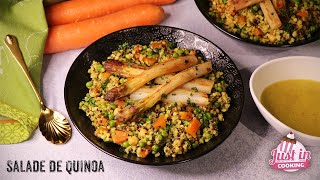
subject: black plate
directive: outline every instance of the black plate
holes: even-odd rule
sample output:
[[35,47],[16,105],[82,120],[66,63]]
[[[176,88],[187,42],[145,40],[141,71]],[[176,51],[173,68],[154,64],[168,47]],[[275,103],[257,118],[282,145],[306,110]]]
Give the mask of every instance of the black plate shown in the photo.
[[246,43],[262,46],[269,47],[291,47],[303,45],[313,42],[320,39],[320,29],[316,32],[313,34],[312,38],[308,39],[304,41],[300,41],[296,43],[290,44],[270,44],[253,41],[252,40],[243,38],[239,35],[233,34],[227,31],[227,29],[226,29],[212,17],[209,14],[209,9],[211,5],[210,6],[209,0],[195,0],[195,2],[197,6],[200,11],[209,22],[215,27],[224,33],[233,38]]
[[[242,80],[239,72],[236,66],[233,62],[223,51],[210,41],[198,35],[188,31],[176,28],[163,26],[144,26],[142,27],[130,28],[113,33],[98,40],[85,49],[76,59],[72,65],[68,73],[65,84],[65,104],[70,117],[73,123],[79,131],[89,142],[102,151],[110,155],[119,159],[139,164],[158,165],[173,164],[188,161],[201,156],[216,148],[220,144],[229,136],[238,123],[242,112],[244,101],[244,89]],[[104,61],[110,55],[112,51],[117,49],[118,46],[126,42],[130,45],[137,44],[148,44],[153,40],[160,40],[165,39],[177,43],[177,47],[182,47],[200,50],[206,59],[212,59],[214,69],[224,72],[225,81],[230,84],[227,91],[231,98],[231,105],[228,112],[225,115],[225,121],[219,124],[219,136],[191,151],[183,155],[179,155],[175,158],[161,157],[156,158],[152,157],[148,157],[145,159],[139,158],[133,154],[129,154],[119,151],[120,146],[112,143],[105,143],[94,135],[95,130],[89,119],[82,110],[79,110],[79,103],[85,96],[88,91],[85,85],[90,79],[88,72],[87,72],[93,60],[100,61]]]

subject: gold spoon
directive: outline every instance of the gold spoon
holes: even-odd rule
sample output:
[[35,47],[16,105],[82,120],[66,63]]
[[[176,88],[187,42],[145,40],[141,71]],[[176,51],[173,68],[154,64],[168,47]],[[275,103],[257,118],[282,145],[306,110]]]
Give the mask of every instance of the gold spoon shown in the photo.
[[51,109],[47,108],[44,104],[41,96],[37,90],[34,84],[26,66],[23,56],[19,47],[18,42],[16,37],[12,35],[7,35],[5,39],[5,42],[7,46],[8,47],[25,74],[33,90],[34,91],[41,106],[41,111],[39,119],[39,128],[45,138],[55,144],[64,144],[70,139],[71,135],[71,127],[66,118],[60,113]]

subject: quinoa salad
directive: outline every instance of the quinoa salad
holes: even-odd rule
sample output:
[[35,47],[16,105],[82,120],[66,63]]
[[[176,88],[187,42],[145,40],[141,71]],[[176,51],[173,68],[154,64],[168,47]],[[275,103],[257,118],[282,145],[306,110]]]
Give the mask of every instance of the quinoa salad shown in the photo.
[[219,24],[232,34],[234,34],[242,38],[261,43],[277,45],[299,43],[311,39],[314,34],[319,31],[320,25],[320,0],[259,0],[249,0],[245,2],[242,2],[238,0],[209,0],[210,4],[209,15]]
[[[145,84],[145,90],[140,89],[127,96],[112,101],[106,100],[106,96],[110,90],[125,84],[131,79],[138,76],[138,72],[142,72],[160,63],[172,61],[180,57],[189,56],[193,56],[197,58],[198,63],[202,63],[206,62],[199,52],[195,50],[175,47],[176,45],[166,40],[151,41],[149,45],[142,45],[138,44],[130,46],[126,43],[123,44],[108,57],[107,60],[102,62],[94,61],[88,71],[91,80],[85,84],[89,91],[84,98],[79,104],[79,108],[85,112],[92,122],[92,124],[95,128],[95,136],[102,139],[105,143],[114,143],[120,145],[120,150],[129,153],[135,154],[142,159],[148,156],[160,157],[158,156],[171,157],[175,157],[180,154],[183,154],[193,149],[219,135],[218,123],[224,120],[224,113],[228,111],[231,100],[226,91],[227,85],[223,77],[223,73],[213,69],[210,73],[187,83],[209,82],[209,84],[204,86],[203,91],[201,84],[187,87],[187,84],[167,94],[163,94],[160,101],[140,114],[139,118],[135,120],[121,121],[117,120],[117,116],[121,111],[121,109],[135,105],[142,91],[144,93],[160,84],[163,77],[154,79]],[[112,73],[106,68],[108,63],[115,61],[117,66],[121,63],[121,69],[126,63],[128,71],[121,75],[119,68]],[[133,77],[129,77],[131,72]],[[133,67],[135,71],[131,70]]]

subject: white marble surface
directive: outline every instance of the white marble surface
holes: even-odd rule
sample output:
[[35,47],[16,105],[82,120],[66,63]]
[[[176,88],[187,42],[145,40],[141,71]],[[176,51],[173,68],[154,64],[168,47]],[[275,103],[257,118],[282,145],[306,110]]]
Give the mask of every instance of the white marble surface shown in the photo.
[[[240,122],[228,139],[217,148],[204,156],[186,163],[168,166],[156,167],[137,165],[122,161],[107,155],[94,147],[81,136],[74,126],[72,139],[66,145],[53,145],[46,141],[38,129],[30,140],[19,144],[11,145],[0,145],[0,179],[8,180],[15,179],[78,179],[198,179],[320,179],[320,147],[306,147],[312,152],[311,168],[292,173],[283,172],[271,169],[267,162],[271,157],[270,151],[278,145],[282,136],[277,132],[265,121],[256,108],[248,90],[248,80],[253,70],[259,65],[272,59],[285,56],[304,55],[320,57],[320,41],[300,47],[284,49],[274,49],[258,47],[242,43],[228,37],[213,27],[201,14],[192,0],[178,0],[174,5],[165,6],[165,11],[169,14],[167,19],[161,24],[181,28],[192,31],[209,39],[225,51],[233,60],[240,70],[245,84],[246,96],[245,107]],[[45,56],[43,64],[42,89],[46,105],[60,111],[69,118],[64,103],[64,84],[67,73],[74,60],[83,49],[71,51]],[[51,173],[47,171],[41,173],[7,172],[7,160],[21,160],[25,163],[29,160],[44,160],[47,169],[50,160],[62,160],[62,172]],[[68,174],[65,169],[65,163],[69,160],[93,160],[102,161],[104,166],[104,172],[96,173],[76,173]]]

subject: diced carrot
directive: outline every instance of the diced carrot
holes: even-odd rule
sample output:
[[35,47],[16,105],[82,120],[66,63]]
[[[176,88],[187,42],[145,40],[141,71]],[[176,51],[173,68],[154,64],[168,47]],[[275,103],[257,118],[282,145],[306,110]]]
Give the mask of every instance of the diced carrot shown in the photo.
[[194,108],[195,107],[189,106],[187,106],[186,109],[186,111],[191,112],[193,112]]
[[118,130],[117,129],[112,137],[113,142],[117,144],[121,144],[122,143],[128,139],[128,132]]
[[242,27],[246,22],[246,17],[244,16],[239,16],[238,18],[238,22]]
[[113,102],[119,107],[124,107],[125,105],[125,101],[123,100],[118,99]]
[[134,47],[135,53],[140,53],[140,49],[141,45],[135,45]]
[[300,11],[295,15],[302,17],[303,18],[308,16],[308,11]]
[[162,43],[160,42],[153,42],[151,45],[151,47],[156,48],[161,48],[162,47]]
[[190,112],[181,112],[183,111],[179,112],[180,118],[184,120],[188,120],[188,121],[192,120],[193,116],[192,118],[192,113]]
[[194,137],[196,137],[196,134],[199,129],[201,125],[200,121],[195,118],[194,118],[188,126],[186,130],[187,133]]
[[107,125],[108,121],[108,119],[104,118],[102,118],[99,122],[98,120],[98,124],[103,126]]
[[146,147],[141,149],[139,156],[139,157],[144,158],[151,152],[151,147],[149,146]]
[[116,120],[116,126],[117,126],[123,122]]
[[110,77],[111,73],[107,72],[104,72],[103,74],[102,72],[101,81],[105,81],[106,80]]
[[159,116],[153,124],[153,127],[156,129],[158,129],[166,127],[166,119],[165,114],[164,116],[163,114]]
[[254,28],[254,33],[253,31],[254,35],[259,36],[263,35],[263,33],[261,29],[259,28]]
[[139,60],[140,58],[140,53],[136,53],[135,55],[135,59]]
[[139,26],[148,25],[152,25],[159,24],[165,17],[164,9],[162,7],[148,4],[144,4],[127,8],[123,10],[107,15],[72,23],[62,25],[52,26],[49,28],[48,35],[45,47],[45,53],[47,54],[85,47],[89,45],[98,39],[106,35],[122,29]]

